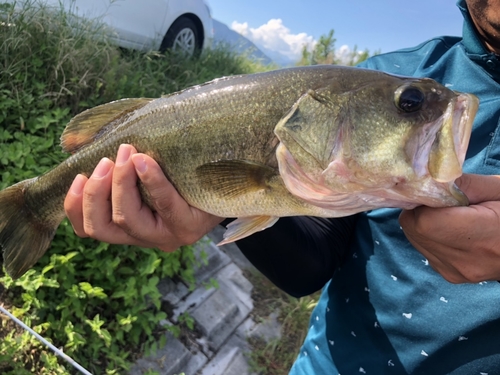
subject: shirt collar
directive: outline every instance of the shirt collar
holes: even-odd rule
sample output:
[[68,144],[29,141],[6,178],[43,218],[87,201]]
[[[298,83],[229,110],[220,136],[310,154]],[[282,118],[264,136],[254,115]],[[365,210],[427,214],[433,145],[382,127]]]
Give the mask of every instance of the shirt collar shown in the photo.
[[464,17],[463,30],[463,43],[466,52],[470,59],[474,61],[483,67],[491,74],[496,76],[500,74],[500,60],[497,55],[487,50],[480,38],[467,8],[465,0],[458,0],[457,5]]

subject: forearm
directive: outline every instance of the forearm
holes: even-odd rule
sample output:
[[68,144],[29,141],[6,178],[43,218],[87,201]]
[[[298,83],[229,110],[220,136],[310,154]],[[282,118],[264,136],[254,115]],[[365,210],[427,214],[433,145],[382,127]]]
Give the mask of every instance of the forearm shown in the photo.
[[272,227],[237,242],[237,245],[254,266],[280,288],[291,295],[297,297],[310,294],[322,288],[326,282],[330,279],[335,271],[342,263],[348,251],[357,216],[333,219],[310,217],[298,217],[282,218]]

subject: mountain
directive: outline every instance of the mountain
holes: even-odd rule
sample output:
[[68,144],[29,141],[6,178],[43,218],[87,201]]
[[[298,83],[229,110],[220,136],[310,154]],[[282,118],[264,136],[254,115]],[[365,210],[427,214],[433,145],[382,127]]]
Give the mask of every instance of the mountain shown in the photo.
[[214,19],[213,18],[214,36],[214,44],[226,44],[239,53],[247,53],[249,57],[258,61],[265,65],[274,63],[279,64],[279,61],[274,61],[258,48],[255,44],[245,37],[231,29],[226,25]]
[[273,62],[282,67],[287,67],[294,66],[296,62],[283,54],[279,52],[268,49],[262,46],[261,45],[260,50],[268,56]]

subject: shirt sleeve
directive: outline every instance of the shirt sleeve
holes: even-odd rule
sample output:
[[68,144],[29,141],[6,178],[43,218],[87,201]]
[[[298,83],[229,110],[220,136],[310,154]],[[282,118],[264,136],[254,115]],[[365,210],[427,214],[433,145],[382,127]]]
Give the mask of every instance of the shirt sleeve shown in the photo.
[[251,263],[277,286],[294,297],[299,297],[313,293],[323,287],[327,281],[331,279],[335,271],[342,263],[348,253],[355,226],[357,215],[347,217],[331,219],[314,217],[290,217],[282,218],[272,227],[236,242],[238,246]]

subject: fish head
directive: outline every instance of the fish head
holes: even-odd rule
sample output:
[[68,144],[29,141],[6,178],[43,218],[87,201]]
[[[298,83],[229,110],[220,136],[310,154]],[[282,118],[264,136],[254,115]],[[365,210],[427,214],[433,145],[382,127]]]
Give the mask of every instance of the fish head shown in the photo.
[[472,123],[478,107],[478,100],[474,95],[455,92],[432,80],[393,76],[378,72],[362,71],[359,77],[344,80],[304,94],[274,130],[281,143],[277,150],[277,157],[282,177],[289,191],[309,202],[327,209],[332,209],[342,215],[380,207],[397,207],[409,209],[421,205],[436,207],[467,205],[469,200],[453,183],[462,173],[462,168],[471,133]]

